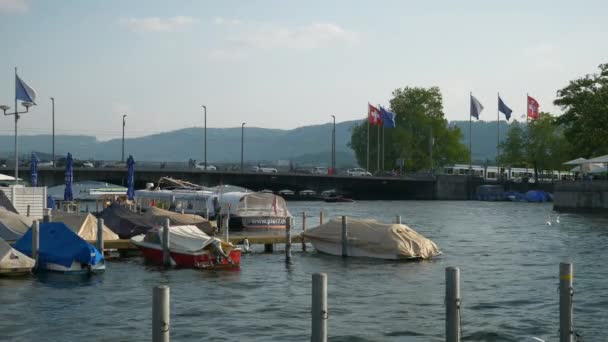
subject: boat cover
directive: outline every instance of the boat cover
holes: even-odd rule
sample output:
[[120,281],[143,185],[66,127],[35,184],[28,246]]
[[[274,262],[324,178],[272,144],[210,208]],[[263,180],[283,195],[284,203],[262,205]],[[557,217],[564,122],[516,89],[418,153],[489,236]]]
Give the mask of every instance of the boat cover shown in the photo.
[[[53,211],[52,217],[54,221],[64,223],[73,231],[84,240],[93,241],[97,241],[97,228],[98,222],[96,217],[89,213],[69,213],[61,211]],[[103,241],[114,240],[118,240],[119,236],[111,230],[104,224],[103,231]]]
[[[396,255],[405,258],[429,258],[440,254],[440,250],[436,244],[404,224],[385,224],[372,220],[348,219],[348,241],[349,245],[374,254],[379,254]],[[331,243],[341,244],[341,240],[342,224],[341,220],[334,219],[326,223],[301,233],[303,237],[313,240],[318,240]]]
[[[189,252],[195,252],[201,250],[217,241],[221,243],[221,240],[209,236],[203,232],[198,227],[191,225],[185,225],[181,226],[170,226],[169,235],[169,250],[179,250]],[[162,245],[162,229],[155,229],[148,232],[144,238],[145,242]]]
[[31,226],[32,222],[29,218],[25,217],[1,207],[0,208],[0,238],[9,241],[13,241],[17,240],[23,236]]
[[[95,265],[103,261],[103,257],[95,247],[88,243],[72,231],[68,226],[61,222],[40,223],[39,240],[39,261],[41,264],[50,263],[58,264],[66,267],[70,267],[74,261],[84,264]],[[25,235],[15,243],[14,248],[28,256],[32,256],[32,229],[29,229]]]
[[287,208],[285,200],[280,196],[275,195],[271,193],[257,192],[253,193],[237,192],[232,192],[219,195],[219,203],[223,212],[230,205],[230,213],[241,217],[260,216],[283,217],[291,216]]
[[10,200],[2,190],[0,190],[0,207],[2,207],[14,213],[18,213],[18,212]]
[[170,221],[170,226],[179,226],[192,225],[197,227],[207,234],[213,234],[213,228],[210,222],[199,215],[187,214],[183,214],[170,211],[155,207],[149,207],[143,216],[148,220],[153,222],[158,225],[163,226],[168,217]]
[[104,220],[104,224],[123,239],[127,239],[137,235],[144,234],[153,227],[159,225],[140,214],[133,212],[126,208],[116,203],[113,203],[102,212],[101,216]]
[[14,269],[33,268],[35,265],[35,260],[14,249],[4,240],[0,237],[0,270],[5,269]]

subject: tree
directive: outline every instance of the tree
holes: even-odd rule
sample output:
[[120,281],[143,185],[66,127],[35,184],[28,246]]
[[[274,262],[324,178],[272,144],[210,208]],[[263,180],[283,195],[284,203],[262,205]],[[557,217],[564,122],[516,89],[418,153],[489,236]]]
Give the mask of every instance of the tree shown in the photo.
[[557,99],[553,102],[566,111],[555,122],[564,129],[564,135],[571,145],[569,157],[589,157],[608,154],[608,145],[605,140],[608,135],[608,64],[599,65],[600,73],[590,75],[571,81],[569,85],[557,92]]
[[526,158],[525,154],[526,140],[527,138],[526,133],[518,121],[515,120],[510,126],[505,140],[499,144],[501,153],[499,157],[500,165],[506,167],[526,167]]
[[[423,88],[417,87],[407,87],[394,90],[390,105],[391,109],[396,115],[396,128],[384,128],[385,153],[383,158],[388,169],[394,167],[397,159],[405,159],[404,167],[406,171],[416,171],[428,169],[436,166],[468,161],[469,151],[461,142],[462,132],[456,127],[449,127],[443,111],[442,96],[438,87]],[[350,146],[354,151],[359,164],[366,165],[367,155],[367,135],[368,123],[366,119],[365,121],[353,129]],[[378,152],[376,147],[379,131],[377,127],[371,126],[369,131],[370,147],[370,170],[379,171],[377,165]],[[432,148],[432,161],[430,156]]]

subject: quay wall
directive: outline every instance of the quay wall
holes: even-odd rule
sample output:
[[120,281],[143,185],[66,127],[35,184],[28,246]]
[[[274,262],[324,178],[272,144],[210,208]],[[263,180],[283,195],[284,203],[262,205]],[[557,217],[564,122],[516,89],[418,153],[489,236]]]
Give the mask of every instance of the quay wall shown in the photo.
[[554,194],[554,210],[558,211],[569,212],[608,213],[608,181],[569,181],[556,184]]

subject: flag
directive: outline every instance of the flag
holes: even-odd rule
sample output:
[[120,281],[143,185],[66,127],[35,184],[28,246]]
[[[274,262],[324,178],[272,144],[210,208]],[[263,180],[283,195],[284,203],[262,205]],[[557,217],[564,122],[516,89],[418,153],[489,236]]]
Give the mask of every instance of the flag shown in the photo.
[[395,118],[396,118],[396,114],[392,112],[387,110],[381,106],[379,106],[382,117],[383,124],[385,128],[394,128],[396,127],[396,123]]
[[474,117],[478,120],[479,120],[479,116],[480,114],[484,108],[482,104],[473,96],[471,94],[470,99],[470,116]]
[[504,113],[507,121],[510,119],[512,111],[502,100],[499,96],[498,99],[498,111]]
[[534,120],[539,119],[539,105],[537,101],[533,98],[529,96],[527,96],[527,117]]
[[381,125],[382,123],[382,117],[380,111],[376,108],[370,104],[368,104],[368,119],[370,124],[373,125]]
[[15,80],[15,99],[30,103],[35,104],[36,95],[36,91],[28,85],[17,75],[15,75],[16,79]]

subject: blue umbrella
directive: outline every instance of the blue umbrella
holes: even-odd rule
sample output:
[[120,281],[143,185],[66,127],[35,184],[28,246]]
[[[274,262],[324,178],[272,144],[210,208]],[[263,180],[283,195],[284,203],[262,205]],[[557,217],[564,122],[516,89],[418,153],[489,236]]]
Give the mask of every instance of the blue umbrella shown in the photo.
[[132,156],[130,154],[127,160],[128,175],[127,178],[127,198],[130,200],[134,200],[134,166],[135,162]]
[[30,182],[33,187],[37,187],[38,175],[38,164],[39,160],[35,153],[31,152],[30,176]]
[[73,161],[71,153],[68,153],[67,156],[65,163],[65,181],[64,200],[67,201],[72,201],[73,199],[72,187],[73,179]]
[[52,209],[56,208],[55,207],[55,202],[53,197],[51,196],[53,195],[48,195],[47,198],[47,208]]

